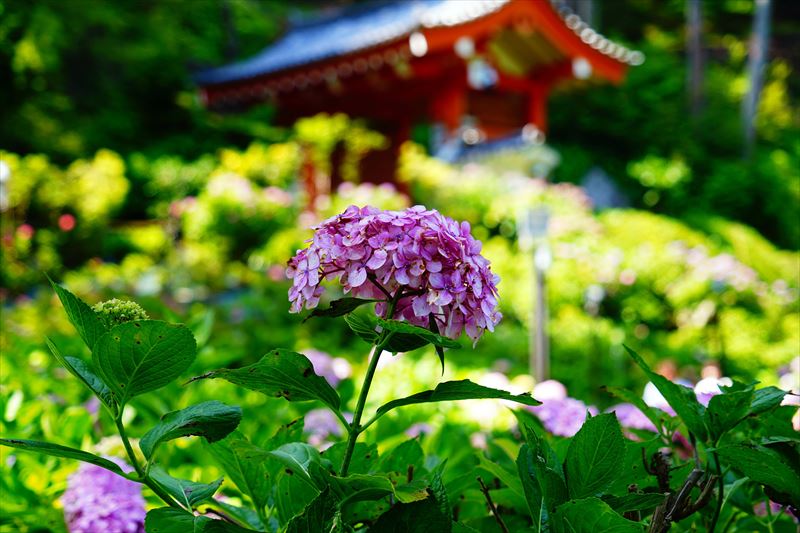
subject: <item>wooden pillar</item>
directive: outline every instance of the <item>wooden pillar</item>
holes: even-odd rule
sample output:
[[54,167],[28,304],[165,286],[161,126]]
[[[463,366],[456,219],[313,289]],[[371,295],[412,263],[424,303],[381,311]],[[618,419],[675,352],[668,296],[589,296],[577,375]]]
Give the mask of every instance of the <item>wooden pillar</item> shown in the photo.
[[533,124],[543,132],[547,131],[547,103],[549,92],[549,86],[542,83],[534,83],[528,92],[528,115],[527,122]]
[[452,134],[461,126],[462,118],[467,113],[467,95],[466,70],[459,75],[455,75],[455,79],[446,83],[434,98],[431,104],[430,114],[436,122],[441,122],[446,128],[448,134]]

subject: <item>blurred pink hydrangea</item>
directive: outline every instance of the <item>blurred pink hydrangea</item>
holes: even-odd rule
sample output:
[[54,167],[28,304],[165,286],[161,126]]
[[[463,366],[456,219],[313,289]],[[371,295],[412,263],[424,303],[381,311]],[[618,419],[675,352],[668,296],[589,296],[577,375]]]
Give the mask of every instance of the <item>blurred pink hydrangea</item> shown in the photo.
[[[145,502],[141,494],[141,485],[126,479],[103,468],[89,464],[82,464],[76,472],[69,476],[67,489],[61,498],[69,533],[144,533]],[[127,473],[133,469],[123,461],[113,457],[105,457],[119,466]]]
[[[433,315],[440,331],[449,338],[457,338],[464,330],[475,342],[486,329],[492,331],[501,318],[497,305],[497,276],[492,273],[488,261],[480,254],[482,244],[471,236],[469,223],[459,223],[423,206],[416,206],[400,211],[385,211],[370,207],[349,206],[343,213],[325,221],[317,227],[308,247],[299,251],[289,262],[286,276],[294,281],[289,293],[292,313],[316,307],[323,292],[321,281],[338,279],[346,292],[356,297],[387,300],[387,293],[395,295],[398,290],[402,290],[393,318],[405,320],[422,327],[429,327],[429,316]],[[384,301],[376,306],[377,313],[385,314],[387,305]]]

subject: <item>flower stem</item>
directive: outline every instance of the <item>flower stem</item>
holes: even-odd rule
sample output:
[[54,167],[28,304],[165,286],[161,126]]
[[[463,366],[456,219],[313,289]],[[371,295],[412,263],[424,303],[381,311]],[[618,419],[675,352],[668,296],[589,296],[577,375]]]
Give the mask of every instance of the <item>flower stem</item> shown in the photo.
[[180,509],[182,508],[179,504],[156,483],[150,478],[139,463],[128,438],[122,420],[122,409],[120,409],[119,414],[114,420],[118,431],[129,459],[140,478],[140,482],[149,488],[161,499],[170,506]]
[[[714,533],[720,514],[724,500],[724,477],[721,471],[719,458],[715,450],[712,454],[714,460],[716,472],[718,476],[718,491],[716,504],[709,528],[709,533]],[[716,441],[713,446],[716,446]]]
[[357,403],[352,422],[348,432],[348,442],[342,465],[341,476],[343,477],[347,475],[357,439],[362,430],[359,424],[363,413],[369,389],[377,367],[378,362],[382,352],[382,342],[379,342],[374,348]]
[[[352,422],[348,428],[348,437],[347,446],[343,460],[341,472],[342,478],[347,475],[358,436],[366,428],[360,426],[360,424],[369,390],[384,346],[392,334],[392,332],[384,332],[376,343],[370,358],[369,366],[367,370],[357,402]],[[386,314],[387,319],[391,319],[397,304],[403,291],[399,289],[389,302]]]

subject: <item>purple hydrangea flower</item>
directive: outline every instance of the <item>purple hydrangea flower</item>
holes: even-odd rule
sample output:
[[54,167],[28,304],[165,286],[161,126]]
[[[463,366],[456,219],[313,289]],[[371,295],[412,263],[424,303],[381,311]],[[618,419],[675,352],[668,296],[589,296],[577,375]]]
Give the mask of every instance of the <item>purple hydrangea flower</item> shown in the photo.
[[340,422],[332,412],[324,408],[320,408],[309,411],[304,418],[304,430],[309,435],[308,442],[313,446],[324,449],[330,446],[329,437],[341,437],[344,431]]
[[547,399],[543,400],[541,405],[527,408],[539,418],[546,430],[554,435],[565,437],[572,437],[578,432],[586,419],[587,411],[592,413],[593,415],[597,413],[596,408],[587,406],[584,402],[570,397],[565,398]]
[[[69,533],[144,533],[145,502],[141,494],[141,485],[95,465],[82,464],[76,472],[69,476],[67,489],[61,499]],[[126,473],[132,470],[124,461],[113,457],[105,457],[121,467]]]
[[352,369],[348,361],[342,358],[335,358],[324,352],[313,349],[307,349],[302,352],[312,363],[315,373],[325,378],[334,387],[339,384],[342,380],[351,376]]
[[621,403],[607,409],[606,412],[614,412],[623,428],[649,431],[656,432],[657,430],[655,426],[639,408],[632,404],[628,403]]
[[430,435],[433,431],[432,425],[425,423],[417,423],[410,426],[404,433],[404,434],[410,438],[415,438],[421,435]]
[[[386,299],[385,291],[394,295],[399,290],[403,291],[393,317],[423,327],[429,327],[429,315],[434,317],[441,333],[455,339],[465,330],[475,342],[486,329],[492,331],[501,318],[497,305],[497,284],[500,279],[491,272],[489,261],[480,254],[482,244],[471,236],[469,223],[459,223],[423,206],[416,206],[400,211],[384,211],[371,207],[350,206],[341,214],[327,220],[317,227],[308,247],[299,251],[289,262],[286,276],[294,281],[289,293],[292,313],[316,307],[323,292],[321,281],[338,279],[347,294],[364,298]],[[383,302],[375,306],[378,313],[385,314],[387,304]]]

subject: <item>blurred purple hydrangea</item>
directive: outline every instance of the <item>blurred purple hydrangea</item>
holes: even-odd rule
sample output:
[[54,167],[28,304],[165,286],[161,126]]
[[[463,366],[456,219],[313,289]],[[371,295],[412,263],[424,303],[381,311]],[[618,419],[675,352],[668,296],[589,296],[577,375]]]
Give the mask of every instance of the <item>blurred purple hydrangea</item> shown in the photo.
[[342,380],[351,377],[352,369],[348,361],[342,358],[335,358],[324,352],[313,349],[307,349],[302,352],[312,363],[315,373],[325,378],[334,387],[339,384]]
[[596,408],[588,406],[583,402],[569,397],[560,399],[543,400],[542,405],[529,407],[530,411],[532,412],[539,418],[546,430],[554,435],[565,437],[573,437],[579,430],[586,419],[587,411],[593,415],[597,413]]
[[430,435],[433,431],[432,425],[425,423],[416,423],[407,428],[404,434],[410,438],[415,438],[421,435]]
[[[294,281],[289,293],[292,313],[316,307],[323,292],[321,281],[339,279],[346,293],[356,297],[386,299],[385,291],[394,295],[399,289],[404,291],[392,318],[405,320],[422,327],[429,327],[429,316],[434,317],[440,332],[451,338],[457,338],[464,329],[475,342],[486,329],[492,331],[501,318],[497,305],[497,284],[500,279],[491,272],[488,260],[480,255],[482,244],[471,236],[469,223],[459,223],[423,206],[416,206],[400,211],[385,211],[372,207],[350,206],[341,214],[327,220],[317,227],[308,247],[299,251],[289,262],[286,276]],[[386,313],[386,303],[376,305],[376,311],[381,314]]]
[[[340,422],[332,412],[325,408],[320,408],[309,411],[304,418],[304,429],[308,436],[308,441],[311,445],[321,449],[325,449],[331,445],[329,437],[342,437],[344,430]],[[346,413],[345,418],[349,418]]]
[[628,429],[643,430],[655,432],[657,431],[655,426],[639,408],[632,404],[628,403],[621,403],[607,409],[606,412],[614,412],[622,427]]
[[[145,502],[141,494],[141,485],[120,476],[98,466],[83,463],[77,471],[68,477],[68,487],[61,499],[69,533],[144,533]],[[127,473],[133,469],[123,461],[113,457],[105,457],[118,465]]]
[[538,383],[534,388],[533,397],[542,402],[540,406],[527,407],[542,423],[545,429],[554,435],[566,437],[573,437],[582,426],[586,418],[587,411],[593,415],[597,413],[597,408],[587,406],[584,402],[567,396],[567,391],[563,384],[554,380],[549,380]]

